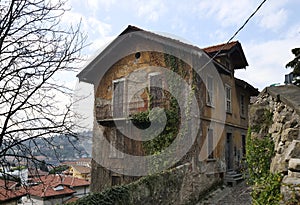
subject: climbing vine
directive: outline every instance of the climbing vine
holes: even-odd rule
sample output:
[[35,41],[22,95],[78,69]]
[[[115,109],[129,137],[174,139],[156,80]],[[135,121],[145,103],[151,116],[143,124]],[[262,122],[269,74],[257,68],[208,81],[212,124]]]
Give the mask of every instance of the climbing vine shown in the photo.
[[102,192],[98,193],[93,193],[89,195],[79,199],[75,202],[71,203],[68,204],[70,205],[96,205],[100,204],[103,205],[129,205],[128,201],[130,200],[130,196],[129,192],[128,185],[120,185],[122,186],[114,187],[110,188]]
[[267,133],[268,128],[272,123],[272,113],[268,111],[265,111],[262,122],[259,126],[257,124],[248,130],[246,148],[247,153],[246,156],[248,167],[249,176],[248,183],[253,186],[253,190],[251,194],[253,200],[253,204],[258,205],[264,204],[265,205],[271,205],[278,204],[282,197],[280,193],[280,188],[282,179],[282,175],[278,173],[271,173],[270,168],[271,160],[275,153],[274,147],[274,143],[269,134],[261,137],[252,137],[251,134],[252,130],[257,133]]
[[[164,110],[160,110],[161,112],[165,112],[167,120],[166,125],[164,129],[161,133],[155,133],[156,129],[153,133],[147,133],[147,134],[156,136],[154,139],[148,141],[144,141],[143,143],[143,147],[146,153],[150,155],[159,153],[160,152],[165,148],[169,146],[175,138],[178,132],[178,126],[179,116],[177,106],[173,106],[169,109]],[[154,114],[149,110],[146,111],[137,113],[132,115],[132,120],[134,124],[138,127],[142,129],[146,129],[152,123],[156,124],[160,124],[163,119],[162,119],[160,114]],[[151,118],[151,123],[150,120],[150,116]]]

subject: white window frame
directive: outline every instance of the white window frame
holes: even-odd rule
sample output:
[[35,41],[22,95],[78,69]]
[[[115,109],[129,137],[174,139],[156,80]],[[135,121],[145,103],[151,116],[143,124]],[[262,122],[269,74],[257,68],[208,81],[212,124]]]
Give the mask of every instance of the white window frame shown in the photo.
[[[227,113],[232,113],[232,89],[230,85],[226,84],[225,87],[225,109]],[[228,89],[230,91],[229,93],[229,97],[228,95],[228,91],[227,93]],[[229,106],[228,108],[228,104],[229,102]]]
[[[206,80],[206,88],[207,92],[206,93],[206,103],[208,106],[212,106],[213,108],[214,104],[214,81],[213,76],[209,75],[207,75]],[[210,81],[211,79],[211,88],[210,88],[209,84],[210,85],[209,79]]]

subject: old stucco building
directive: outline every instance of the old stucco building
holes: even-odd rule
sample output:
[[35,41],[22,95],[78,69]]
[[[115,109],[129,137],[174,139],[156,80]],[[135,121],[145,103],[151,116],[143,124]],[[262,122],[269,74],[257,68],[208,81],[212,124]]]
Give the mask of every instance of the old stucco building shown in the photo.
[[[227,170],[239,170],[245,151],[245,140],[248,124],[248,106],[250,102],[250,97],[258,94],[257,90],[244,81],[234,77],[234,70],[245,68],[248,64],[240,43],[236,42],[214,46],[203,49],[166,37],[149,32],[129,25],[117,38],[113,41],[93,60],[84,68],[78,76],[79,80],[93,84],[95,101],[94,114],[93,156],[92,173],[92,191],[99,191],[110,186],[134,181],[139,177],[135,170],[143,171],[144,163],[135,164],[129,169],[124,168],[135,162],[129,156],[143,156],[147,155],[142,143],[143,130],[134,128],[131,119],[136,113],[145,112],[155,108],[171,109],[172,105],[172,96],[175,97],[180,108],[178,112],[181,120],[178,125],[183,121],[187,127],[183,136],[184,142],[192,141],[189,149],[185,153],[172,167],[189,161],[201,172],[223,178]],[[182,85],[175,77],[170,81],[168,72],[175,73],[183,81]],[[179,153],[184,147],[178,146],[174,149]],[[176,87],[175,91],[172,86]]]

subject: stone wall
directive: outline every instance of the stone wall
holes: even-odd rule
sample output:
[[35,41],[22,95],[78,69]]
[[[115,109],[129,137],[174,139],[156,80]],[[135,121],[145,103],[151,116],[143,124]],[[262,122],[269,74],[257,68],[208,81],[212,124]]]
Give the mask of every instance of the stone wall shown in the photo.
[[[99,194],[92,194],[77,201],[76,204],[84,204],[96,202],[108,202],[105,204],[120,204],[125,205],[129,204],[142,205],[151,205],[155,204],[160,205],[174,205],[193,204],[206,194],[208,191],[222,182],[222,180],[218,176],[203,174],[191,164],[188,163],[157,174],[147,176],[129,184],[123,185],[119,187],[114,187]],[[122,195],[114,196],[119,192],[123,192]],[[124,192],[121,190],[127,190]]]
[[[297,103],[295,96],[300,94],[300,89],[296,87],[292,87],[288,90],[294,89],[295,91],[294,95],[283,91],[289,87],[271,87],[265,89],[258,97],[255,103],[251,106],[249,114],[250,114],[250,125],[252,129],[251,135],[254,137],[259,137],[270,136],[274,142],[275,146],[275,155],[272,160],[270,167],[270,171],[274,173],[280,173],[284,175],[282,182],[281,191],[284,201],[289,201],[294,195],[296,198],[300,197],[300,118],[299,107],[300,103]],[[270,121],[266,123],[266,112],[270,113]]]

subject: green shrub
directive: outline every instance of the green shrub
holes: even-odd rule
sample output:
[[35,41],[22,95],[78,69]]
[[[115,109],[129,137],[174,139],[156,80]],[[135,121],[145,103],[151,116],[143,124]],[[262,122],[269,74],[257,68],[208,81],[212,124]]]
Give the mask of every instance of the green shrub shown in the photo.
[[246,158],[248,166],[249,176],[248,183],[253,186],[253,190],[251,194],[253,200],[253,204],[258,205],[274,205],[279,204],[279,202],[282,198],[280,191],[281,183],[282,179],[282,175],[277,173],[271,173],[270,168],[271,160],[274,155],[274,143],[270,136],[266,136],[261,138],[251,138],[251,128],[248,131],[246,149],[247,153]]

